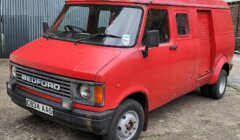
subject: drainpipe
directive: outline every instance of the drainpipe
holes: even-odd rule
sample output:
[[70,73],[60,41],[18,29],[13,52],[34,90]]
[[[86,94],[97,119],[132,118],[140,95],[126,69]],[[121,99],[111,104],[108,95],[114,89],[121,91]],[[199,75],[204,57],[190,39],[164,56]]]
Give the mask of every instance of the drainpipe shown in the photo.
[[1,14],[0,17],[0,58],[4,57],[3,56],[3,25],[2,24],[3,20],[3,16]]
[[238,5],[237,18],[236,31],[236,38],[238,35],[239,25],[239,21],[240,15],[239,14],[240,8],[240,4]]
[[[238,41],[239,37],[238,39],[239,33],[238,34],[239,28],[239,24],[240,12],[239,14],[240,10],[240,4],[238,4],[237,14],[237,18],[236,29],[235,38],[236,36],[236,45],[235,51],[238,47],[239,50],[239,46],[237,46],[239,44]],[[238,51],[238,50],[237,49],[237,51]]]
[[0,1],[0,58],[3,57],[3,53],[2,50],[3,52],[3,47],[2,34],[2,22],[3,18],[2,13],[2,9],[3,9],[1,0]]
[[4,43],[4,36],[3,31],[4,33],[3,24],[3,4],[2,0],[0,0],[0,57],[1,59],[4,55],[3,52],[3,48],[4,46],[3,47]]

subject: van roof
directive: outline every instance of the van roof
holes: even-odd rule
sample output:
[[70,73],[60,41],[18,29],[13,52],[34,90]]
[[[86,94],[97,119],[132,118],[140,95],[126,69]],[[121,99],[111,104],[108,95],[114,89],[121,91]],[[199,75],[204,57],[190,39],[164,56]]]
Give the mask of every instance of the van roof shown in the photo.
[[216,8],[220,8],[229,9],[229,7],[227,3],[222,0],[66,0],[67,5],[68,4],[72,4],[80,2],[115,2],[128,3],[132,3],[149,4],[153,4],[170,5],[182,6],[195,7],[199,7]]

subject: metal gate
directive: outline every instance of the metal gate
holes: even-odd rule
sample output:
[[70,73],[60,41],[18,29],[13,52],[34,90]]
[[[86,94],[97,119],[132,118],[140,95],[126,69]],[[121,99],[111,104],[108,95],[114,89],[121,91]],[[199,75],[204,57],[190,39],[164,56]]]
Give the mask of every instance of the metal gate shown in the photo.
[[23,45],[33,40],[42,36],[43,31],[42,30],[42,22],[47,21],[52,24],[56,17],[64,6],[65,0],[0,0],[0,58],[7,58],[11,52]]

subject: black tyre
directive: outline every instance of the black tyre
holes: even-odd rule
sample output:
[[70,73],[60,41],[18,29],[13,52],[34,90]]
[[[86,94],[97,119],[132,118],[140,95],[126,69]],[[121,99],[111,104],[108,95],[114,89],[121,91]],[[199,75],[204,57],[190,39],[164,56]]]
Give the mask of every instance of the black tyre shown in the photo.
[[219,99],[223,98],[224,95],[226,90],[227,84],[227,79],[228,75],[226,71],[227,70],[223,70],[219,73],[221,74],[219,75],[217,83],[213,85],[211,85],[210,90],[210,97],[214,99]]
[[210,86],[209,85],[205,85],[200,88],[201,91],[201,95],[205,97],[209,97],[210,93]]
[[142,130],[144,122],[144,112],[142,107],[139,103],[134,100],[130,99],[126,99],[118,108],[116,111],[110,127],[109,133],[103,136],[104,139],[107,140],[137,140]]
[[226,71],[227,70],[222,70],[219,75],[217,83],[212,85],[206,85],[202,87],[201,88],[201,92],[202,96],[209,97],[215,99],[219,99],[223,98],[224,95],[226,90],[227,84],[227,79],[228,75]]

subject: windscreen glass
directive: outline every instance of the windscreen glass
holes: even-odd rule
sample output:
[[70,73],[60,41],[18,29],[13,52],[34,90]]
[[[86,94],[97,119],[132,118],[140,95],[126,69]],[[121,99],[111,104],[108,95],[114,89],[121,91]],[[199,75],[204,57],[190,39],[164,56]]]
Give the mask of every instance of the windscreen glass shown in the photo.
[[112,46],[119,47],[130,47],[134,45],[136,41],[140,24],[142,13],[142,9],[138,8],[114,6],[70,6],[65,8],[58,20],[55,24],[51,32],[57,38],[64,39],[81,43],[95,44],[100,45]]

